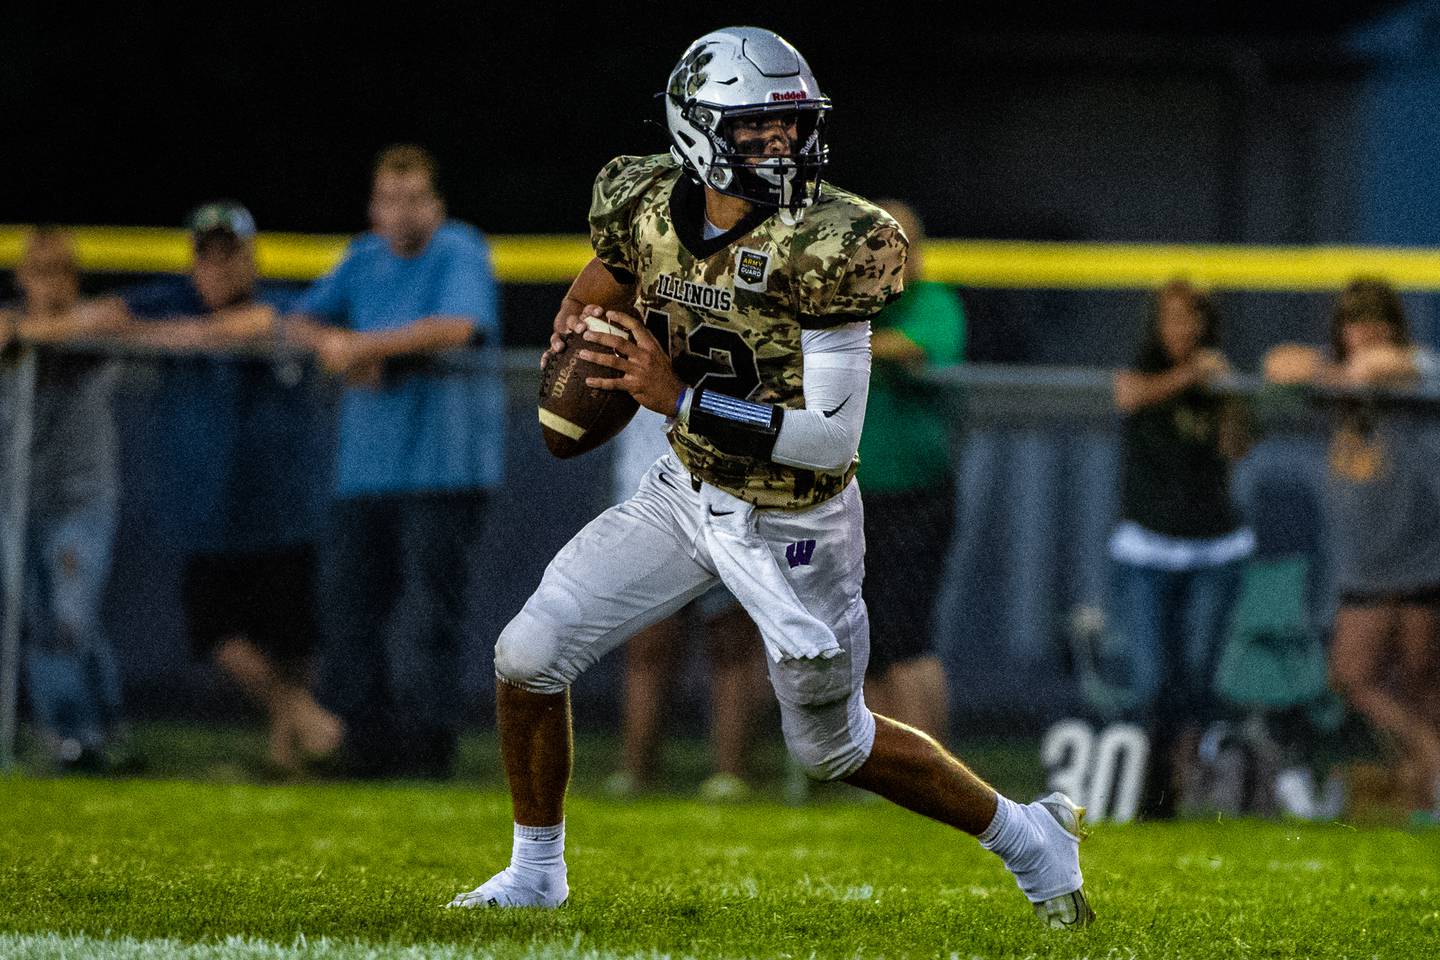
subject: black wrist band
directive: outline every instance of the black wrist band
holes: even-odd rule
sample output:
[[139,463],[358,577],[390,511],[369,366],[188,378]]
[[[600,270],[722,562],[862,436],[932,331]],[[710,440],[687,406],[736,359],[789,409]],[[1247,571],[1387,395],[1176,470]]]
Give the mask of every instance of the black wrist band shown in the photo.
[[688,417],[688,430],[706,439],[720,452],[736,456],[743,456],[769,461],[783,421],[784,408],[770,404],[761,404],[739,399],[704,388],[697,388],[691,401]]

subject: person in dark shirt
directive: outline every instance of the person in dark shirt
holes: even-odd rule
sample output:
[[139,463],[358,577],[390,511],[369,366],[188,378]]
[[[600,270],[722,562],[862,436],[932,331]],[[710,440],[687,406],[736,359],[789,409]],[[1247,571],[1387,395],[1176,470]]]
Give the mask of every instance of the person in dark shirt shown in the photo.
[[1176,280],[1158,290],[1136,362],[1114,378],[1114,404],[1123,415],[1122,518],[1110,541],[1110,555],[1115,564],[1117,614],[1128,652],[1130,679],[1140,717],[1150,725],[1152,762],[1142,809],[1152,818],[1173,815],[1177,798],[1175,780],[1187,765],[1212,707],[1210,693],[1223,631],[1238,590],[1243,561],[1253,552],[1255,540],[1231,501],[1230,462],[1244,452],[1244,433],[1237,408],[1204,388],[1228,368],[1219,350],[1219,318],[1210,298],[1187,282]]
[[1330,663],[1332,685],[1398,749],[1393,774],[1402,802],[1416,811],[1440,816],[1440,536],[1440,443],[1431,412],[1379,406],[1364,395],[1369,388],[1411,386],[1436,380],[1436,357],[1412,343],[1403,306],[1393,287],[1379,278],[1360,278],[1348,284],[1337,299],[1331,323],[1331,354],[1295,343],[1275,347],[1266,357],[1266,378],[1282,383],[1313,383],[1357,390],[1338,407],[1327,462],[1327,518],[1338,598]]
[[[23,298],[11,308],[0,309],[0,329],[7,348],[16,340],[37,351],[29,417],[28,494],[19,505],[26,511],[23,563],[22,675],[35,735],[57,770],[103,771],[122,760],[126,746],[122,720],[120,672],[99,614],[110,573],[119,495],[116,438],[111,406],[118,368],[102,355],[77,352],[69,344],[113,332],[124,325],[124,308],[112,299],[82,300],[75,250],[69,234],[57,228],[39,228],[27,235],[15,276]],[[0,432],[12,457],[26,393],[24,367],[6,363],[0,371]],[[5,490],[13,490],[13,477],[3,477]]]
[[239,364],[207,355],[241,344],[274,338],[273,317],[294,303],[293,291],[259,281],[254,247],[255,223],[248,210],[236,203],[221,200],[198,207],[187,219],[195,253],[192,273],[129,290],[125,300],[137,321],[127,331],[131,340],[194,356],[166,364],[156,418],[163,461],[156,470],[185,488],[190,509],[175,504],[185,519],[169,518],[188,549],[181,591],[194,655],[211,660],[266,712],[269,725],[268,764],[278,775],[297,773],[305,760],[324,758],[338,749],[342,734],[340,721],[317,703],[310,691],[309,670],[318,632],[314,606],[314,539],[321,509],[317,456],[324,432],[313,389],[293,389],[279,382],[269,365]]

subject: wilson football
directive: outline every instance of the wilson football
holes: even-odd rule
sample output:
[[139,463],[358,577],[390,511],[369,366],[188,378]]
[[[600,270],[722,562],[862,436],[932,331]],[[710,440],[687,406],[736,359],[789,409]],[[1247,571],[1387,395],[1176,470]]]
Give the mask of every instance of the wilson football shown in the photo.
[[[590,377],[613,377],[618,375],[615,370],[580,358],[579,351],[586,348],[599,353],[613,352],[607,346],[583,340],[583,332],[575,331],[564,335],[564,350],[550,356],[543,369],[539,396],[538,415],[547,449],[557,458],[568,458],[580,455],[605,443],[627,425],[638,409],[638,402],[624,390],[608,390],[587,386],[586,379]],[[585,320],[591,329],[628,338],[629,332],[602,319],[590,317]]]

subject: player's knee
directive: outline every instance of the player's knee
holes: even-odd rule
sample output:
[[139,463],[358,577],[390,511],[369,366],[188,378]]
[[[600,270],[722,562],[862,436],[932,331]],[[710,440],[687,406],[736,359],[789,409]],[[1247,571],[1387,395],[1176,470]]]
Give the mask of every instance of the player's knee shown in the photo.
[[566,689],[575,678],[560,658],[561,645],[557,633],[523,609],[502,631],[495,645],[495,671],[498,678],[517,687],[537,693],[558,693]]
[[792,758],[809,779],[823,782],[841,779],[851,774],[863,764],[868,755],[860,751],[854,744],[848,743],[833,745],[818,744],[806,741],[796,742],[787,742],[787,747]]
[[810,717],[782,724],[787,749],[796,763],[811,780],[824,781],[843,779],[858,770],[869,757],[874,739],[874,718],[862,705],[860,713],[838,723],[815,723],[818,718]]

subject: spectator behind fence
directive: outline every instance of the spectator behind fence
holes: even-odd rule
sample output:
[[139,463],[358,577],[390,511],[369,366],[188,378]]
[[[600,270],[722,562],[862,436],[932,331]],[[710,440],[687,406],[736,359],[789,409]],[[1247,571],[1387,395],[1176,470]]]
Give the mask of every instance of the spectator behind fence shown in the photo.
[[[28,482],[28,521],[24,529],[22,649],[23,688],[38,740],[57,769],[103,770],[119,760],[124,744],[119,670],[99,614],[110,571],[118,502],[117,444],[111,406],[117,368],[101,354],[74,351],[74,342],[116,330],[125,324],[124,308],[114,300],[82,301],[76,253],[67,232],[43,227],[28,233],[15,275],[22,302],[2,311],[6,358],[0,380],[5,416],[5,489],[10,490],[14,432],[19,426],[25,368],[14,362],[17,341],[39,348],[34,371]],[[15,536],[17,530],[6,522],[5,536]]]
[[871,654],[865,697],[875,710],[945,741],[949,734],[948,687],[943,665],[935,651],[932,617],[953,526],[955,495],[947,413],[935,390],[914,377],[918,368],[958,364],[964,355],[965,317],[962,304],[952,287],[922,280],[924,227],[912,209],[894,200],[880,204],[896,219],[910,241],[903,296],[871,318],[873,363],[858,474],[865,506],[866,573],[863,590],[871,621]]
[[[447,219],[433,158],[420,147],[406,145],[383,150],[374,166],[370,207],[373,231],[352,242],[338,268],[312,285],[288,323],[293,336],[314,349],[324,369],[347,380],[340,416],[338,465],[323,567],[327,617],[321,693],[347,724],[347,755],[357,775],[450,775],[465,705],[461,697],[461,630],[466,601],[477,592],[472,555],[485,516],[486,492],[501,480],[504,406],[497,297],[485,240],[473,227]],[[385,366],[391,358],[484,345],[446,369]]]
[[1387,281],[1357,278],[1339,294],[1330,325],[1331,357],[1313,348],[1292,344],[1274,348],[1266,358],[1266,376],[1273,381],[1358,388],[1363,391],[1339,406],[1328,456],[1328,516],[1339,599],[1331,653],[1331,682],[1376,729],[1391,738],[1401,755],[1394,769],[1401,799],[1414,809],[1440,815],[1440,593],[1440,450],[1433,413],[1378,405],[1366,388],[1436,383],[1435,356],[1414,346],[1400,299]]
[[1115,610],[1127,653],[1130,684],[1151,734],[1151,764],[1140,812],[1153,818],[1173,816],[1184,775],[1193,768],[1200,733],[1213,710],[1211,689],[1224,632],[1238,589],[1244,561],[1255,550],[1254,534],[1243,522],[1230,496],[1230,462],[1243,454],[1247,442],[1240,409],[1204,388],[1229,368],[1220,351],[1220,320],[1211,299],[1186,281],[1167,282],[1155,295],[1135,364],[1114,376],[1114,402],[1123,415],[1122,519],[1109,542],[1116,580]]
[[268,763],[274,774],[294,774],[306,759],[326,757],[338,748],[341,733],[338,719],[319,705],[310,692],[312,661],[317,638],[314,590],[314,542],[319,511],[313,508],[320,417],[311,383],[298,389],[279,380],[274,365],[209,356],[270,335],[274,311],[286,309],[296,296],[290,289],[259,282],[254,243],[256,228],[250,212],[232,201],[216,201],[197,208],[187,219],[194,254],[191,275],[152,283],[126,294],[132,312],[145,323],[131,325],[129,339],[197,356],[168,366],[159,399],[163,429],[171,434],[159,473],[179,472],[182,496],[201,505],[201,513],[183,534],[188,548],[181,589],[192,652],[213,662],[267,713]]
[[[745,779],[753,716],[764,680],[763,649],[756,626],[727,589],[718,585],[675,614],[635,634],[626,645],[621,715],[621,767],[604,782],[608,794],[630,796],[651,783],[658,768],[664,714],[675,681],[682,670],[691,630],[696,627],[703,633],[710,663],[710,733],[712,773],[699,785],[701,798],[721,803],[746,798],[750,791]],[[669,451],[666,417],[642,407],[614,443],[614,502],[628,500],[658,459]]]

